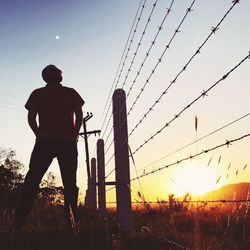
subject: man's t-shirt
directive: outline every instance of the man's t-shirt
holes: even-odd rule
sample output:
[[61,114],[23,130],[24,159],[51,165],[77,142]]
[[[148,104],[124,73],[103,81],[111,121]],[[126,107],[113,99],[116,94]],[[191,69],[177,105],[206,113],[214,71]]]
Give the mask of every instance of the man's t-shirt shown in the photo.
[[69,136],[73,134],[75,125],[74,116],[74,111],[77,106],[83,106],[84,102],[80,95],[72,88],[65,87],[60,84],[55,85],[47,85],[44,87],[34,90],[31,94],[25,106],[26,110],[33,110],[38,112],[39,120],[39,129],[41,133],[49,137],[53,138],[57,137],[64,138]]

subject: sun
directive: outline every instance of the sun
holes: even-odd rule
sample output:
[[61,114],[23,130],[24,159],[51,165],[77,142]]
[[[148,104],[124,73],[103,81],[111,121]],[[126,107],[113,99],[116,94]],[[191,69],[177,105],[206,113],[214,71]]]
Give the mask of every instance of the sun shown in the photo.
[[205,194],[205,193],[218,188],[219,187],[216,183],[217,177],[218,179],[218,174],[215,169],[210,166],[209,167],[202,165],[189,165],[185,166],[182,166],[177,173],[175,179],[175,194],[178,196],[182,196],[186,194],[187,192],[191,194],[192,195],[200,195]]

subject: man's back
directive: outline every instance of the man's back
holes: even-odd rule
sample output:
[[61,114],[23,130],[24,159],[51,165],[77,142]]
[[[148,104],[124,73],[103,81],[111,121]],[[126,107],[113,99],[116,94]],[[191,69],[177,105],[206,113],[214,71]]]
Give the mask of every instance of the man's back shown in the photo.
[[34,109],[37,111],[39,118],[39,129],[41,133],[49,137],[60,137],[64,138],[72,135],[75,126],[74,121],[74,113],[76,106],[82,106],[84,102],[78,93],[74,89],[62,86],[60,83],[56,85],[47,85],[44,87],[34,90],[31,95],[25,106],[28,109]]

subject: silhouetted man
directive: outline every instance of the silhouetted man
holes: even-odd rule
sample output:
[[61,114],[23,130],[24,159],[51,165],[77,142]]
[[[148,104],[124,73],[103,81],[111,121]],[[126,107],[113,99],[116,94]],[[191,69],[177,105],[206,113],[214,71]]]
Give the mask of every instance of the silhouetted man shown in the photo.
[[[36,137],[36,142],[30,160],[29,170],[25,178],[20,200],[16,211],[14,224],[16,228],[22,227],[25,223],[26,218],[31,210],[41,180],[51,163],[53,158],[57,158],[59,164],[64,190],[65,213],[69,214],[69,204],[70,204],[76,220],[79,220],[77,209],[77,205],[78,189],[76,185],[77,155],[77,141],[78,135],[83,119],[82,107],[84,102],[80,95],[72,88],[65,87],[60,84],[62,80],[62,71],[53,65],[49,65],[42,70],[42,78],[47,84],[46,86],[35,90],[32,92],[25,106],[28,111],[28,122]],[[38,114],[38,125],[36,120]]]

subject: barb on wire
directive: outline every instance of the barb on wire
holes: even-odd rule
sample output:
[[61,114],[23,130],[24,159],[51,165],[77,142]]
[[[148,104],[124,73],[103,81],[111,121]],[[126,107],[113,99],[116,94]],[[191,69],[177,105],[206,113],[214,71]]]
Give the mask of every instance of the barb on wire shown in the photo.
[[[163,25],[167,17],[170,13],[175,0],[172,0],[172,1],[170,5],[167,9],[166,13],[163,19],[158,27],[158,29],[155,35],[153,40],[150,45],[149,49],[147,50],[146,55],[140,66],[139,70],[138,70],[134,80],[133,81],[132,85],[130,86],[126,99],[129,96],[138,77],[139,76],[142,69],[152,49],[156,42],[158,36],[160,32],[163,28]],[[123,89],[125,85],[125,84],[130,72],[131,72],[131,68],[133,64],[139,48],[141,44],[143,36],[144,36],[149,22],[150,22],[154,9],[157,3],[157,0],[154,4],[147,22],[136,50],[134,54],[134,56],[132,60],[126,76],[124,82],[122,86]],[[106,131],[110,121],[112,114],[111,114],[108,120],[109,120],[107,125],[104,131],[103,135],[105,135]],[[105,141],[107,141],[110,136],[111,132],[112,131],[110,131]],[[160,59],[159,59],[160,61],[162,60]],[[113,128],[110,129],[112,130]]]
[[207,149],[193,155],[191,155],[187,157],[172,163],[168,164],[164,166],[154,170],[141,175],[138,177],[134,177],[136,178],[131,179],[131,181],[138,180],[136,179],[141,178],[152,174],[156,172],[160,171],[164,169],[166,169],[172,166],[178,165],[183,162],[197,157],[199,156],[215,150],[222,147],[227,146],[228,146],[228,141],[231,144],[235,142],[239,141],[246,138],[250,136],[250,132],[249,134],[244,135],[238,138],[229,140],[226,140],[226,142],[219,145],[212,147],[214,148]]
[[[149,48],[145,54],[145,56],[141,64],[140,63],[140,67],[129,89],[127,94],[127,98],[128,98],[133,88],[135,83],[136,83],[137,79],[141,72],[143,67],[144,66],[146,62],[149,57],[151,51],[154,45],[156,44],[157,38],[159,34],[163,28],[163,24],[164,24],[166,19],[170,13],[172,9],[173,4],[175,0],[172,0],[172,1],[169,8],[168,7],[165,15],[161,23],[158,27],[158,29],[154,37],[152,42],[151,43]],[[161,63],[161,59],[159,57],[159,59]]]
[[[240,116],[242,117],[236,119],[229,123],[215,130],[196,140],[191,142],[180,148],[152,162],[148,164],[139,170],[144,170],[148,167],[151,166],[156,163],[161,161],[161,160],[165,159],[170,156],[174,155],[175,153],[179,152],[184,149],[185,149],[190,146],[212,135],[234,124],[249,116],[250,114],[250,113],[248,113],[243,116]],[[210,163],[212,159],[212,158],[211,158],[208,164],[208,167]]]
[[[215,150],[223,147],[228,146],[228,142],[229,142],[231,147],[234,142],[240,141],[248,137],[250,137],[250,133],[237,138],[229,140],[225,140],[227,141],[223,143],[208,149],[200,151],[200,152],[193,155],[190,155],[186,157],[171,163],[165,165],[159,168],[146,173],[143,173],[142,175],[135,177],[130,180],[130,182],[137,180],[155,173],[160,171],[164,169],[168,169],[170,167],[178,165],[183,162],[194,159],[195,158],[207,153],[211,152]],[[105,191],[107,192],[111,190],[115,188],[113,187],[110,188]]]
[[[146,87],[150,80],[153,75],[158,67],[167,51],[170,47],[170,46],[174,39],[177,34],[178,33],[180,32],[180,28],[184,22],[188,15],[191,11],[194,4],[196,0],[193,0],[189,8],[187,8],[186,12],[180,23],[176,29],[175,30],[173,35],[163,51],[160,57],[157,61],[157,62],[146,80],[143,86],[139,92],[139,93],[136,97],[131,107],[129,108],[128,115],[128,117],[131,113],[138,100],[141,96]],[[148,54],[145,55],[148,56]]]
[[163,25],[165,21],[171,10],[173,4],[175,0],[172,0],[172,1],[169,8],[167,8],[167,11],[160,25],[157,30],[156,35],[154,37],[152,42],[151,43],[149,48],[145,54],[145,55],[144,59],[140,65],[140,67],[136,74],[136,75],[131,85],[127,94],[127,98],[129,96],[136,81],[141,72],[142,69],[145,64],[146,61],[150,54],[151,50],[155,44],[158,36],[161,31],[163,27]]
[[[180,202],[186,203],[184,202],[193,203],[245,203],[250,202],[250,199],[232,200],[218,199],[220,200],[197,200],[179,201]],[[171,202],[169,201],[162,200],[164,201],[158,200],[160,201],[145,201],[146,203],[153,204],[167,204]],[[133,201],[132,204],[144,204],[144,202],[140,201]],[[117,202],[115,201],[110,201],[105,203],[112,204],[117,204]]]
[[[211,31],[202,43],[190,58],[187,62],[181,69],[167,87],[161,94],[153,104],[154,105],[151,105],[146,113],[142,116],[134,127],[129,134],[129,138],[132,135],[142,122],[144,120],[148,117],[148,114],[152,112],[157,104],[159,104],[161,100],[167,93],[172,86],[172,85],[176,83],[180,75],[186,70],[189,65],[198,54],[200,54],[202,49],[212,36],[212,35],[216,33],[212,30],[218,30],[220,26],[225,19],[235,6],[236,4],[235,2],[228,10],[220,20],[214,28],[213,26]],[[205,92],[204,97],[206,94]]]
[[[112,101],[109,101],[113,88],[113,86],[115,90],[118,84],[125,65],[128,57],[129,51],[130,53],[132,42],[133,44],[134,37],[137,31],[137,29],[141,19],[141,17],[145,8],[146,0],[144,0],[143,5],[141,0],[138,7],[135,18],[134,19],[125,47],[123,51],[121,59],[116,73],[106,102],[105,105],[102,116],[103,116],[105,110],[107,106],[108,101],[109,103],[109,105],[102,124],[101,128],[101,132],[102,130],[106,121],[108,114],[110,110]],[[139,12],[139,16],[137,19],[138,13],[141,8],[140,14]],[[118,74],[118,78],[117,82],[116,80]],[[126,56],[125,53],[125,51],[126,52]],[[120,69],[120,73],[119,70],[119,68]],[[119,72],[119,76],[118,73],[118,71]],[[116,85],[115,82],[115,80],[116,81]],[[122,62],[123,59],[123,64]],[[131,35],[132,33],[132,37]]]
[[147,29],[152,17],[154,11],[157,4],[158,0],[156,0],[153,5],[152,9],[145,25],[144,29],[142,33],[139,41],[136,48],[134,53],[133,56],[132,61],[131,59],[130,65],[127,71],[127,73],[125,77],[124,81],[122,85],[122,87],[123,89],[125,85],[131,71],[132,66],[134,63],[136,57],[138,53],[140,46],[141,48],[143,37],[145,36],[146,32]]
[[[102,136],[103,137],[104,137],[110,124],[113,113],[112,111],[109,116],[108,120],[103,133]],[[104,139],[104,141],[108,140],[106,139],[108,138]],[[111,106],[112,102],[111,104],[110,102],[110,108]],[[113,129],[111,126],[111,131]],[[112,132],[107,133],[109,134]]]
[[181,116],[181,114],[185,112],[188,109],[195,103],[200,99],[206,96],[209,91],[210,91],[216,86],[223,81],[234,71],[244,62],[248,59],[249,59],[249,53],[247,56],[242,59],[239,63],[230,70],[218,80],[205,91],[205,90],[197,97],[186,106],[168,122],[167,122],[158,130],[142,143],[133,153],[134,154],[136,153],[142,148],[150,141],[152,140],[164,130],[174,121]]

